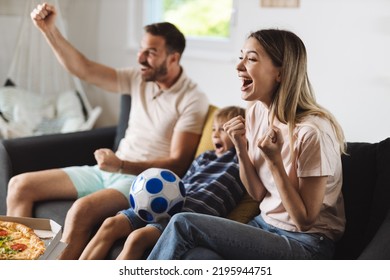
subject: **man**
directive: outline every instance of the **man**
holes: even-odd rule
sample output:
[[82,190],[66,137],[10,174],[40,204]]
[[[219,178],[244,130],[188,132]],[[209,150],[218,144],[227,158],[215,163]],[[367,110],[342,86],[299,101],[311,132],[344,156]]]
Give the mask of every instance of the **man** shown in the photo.
[[60,62],[68,71],[87,82],[111,92],[128,93],[132,96],[132,106],[128,129],[116,152],[106,149],[100,149],[95,152],[97,166],[72,167],[21,174],[10,179],[7,201],[7,215],[18,216],[31,216],[34,202],[55,199],[77,199],[67,214],[62,240],[68,244],[60,259],[77,259],[88,242],[92,230],[106,218],[115,215],[118,211],[129,207],[128,192],[132,181],[137,174],[150,167],[168,168],[182,177],[192,161],[198,143],[208,108],[207,98],[187,76],[180,65],[180,59],[185,47],[185,39],[182,33],[171,23],[159,23],[146,26],[138,56],[140,70],[130,69],[114,69],[89,60],[69,43],[61,34],[55,25],[56,11],[54,6],[42,4],[32,11],[31,16],[34,23],[43,34]]

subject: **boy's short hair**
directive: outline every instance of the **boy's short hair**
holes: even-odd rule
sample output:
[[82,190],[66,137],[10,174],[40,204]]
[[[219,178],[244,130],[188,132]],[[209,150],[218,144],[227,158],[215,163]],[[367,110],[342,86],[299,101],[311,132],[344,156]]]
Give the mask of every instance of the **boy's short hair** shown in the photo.
[[226,122],[231,119],[235,117],[241,115],[244,119],[245,117],[245,109],[241,107],[237,106],[226,106],[228,107],[224,107],[216,111],[214,115],[214,120],[217,121],[222,122]]

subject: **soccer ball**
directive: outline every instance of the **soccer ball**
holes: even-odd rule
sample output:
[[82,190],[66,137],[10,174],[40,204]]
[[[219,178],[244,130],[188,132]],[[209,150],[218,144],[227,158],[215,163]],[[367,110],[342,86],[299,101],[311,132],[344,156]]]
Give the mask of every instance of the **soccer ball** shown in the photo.
[[162,218],[169,218],[181,210],[184,202],[186,191],[183,183],[179,177],[170,170],[158,168],[150,168],[138,175],[131,185],[129,197],[131,206],[139,217],[146,222],[155,222]]

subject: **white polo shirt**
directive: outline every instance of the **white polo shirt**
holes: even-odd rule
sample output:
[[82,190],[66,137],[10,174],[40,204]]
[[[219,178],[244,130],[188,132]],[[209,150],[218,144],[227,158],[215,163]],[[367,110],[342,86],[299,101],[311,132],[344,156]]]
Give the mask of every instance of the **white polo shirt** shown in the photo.
[[125,136],[121,141],[116,153],[119,158],[131,161],[142,161],[163,158],[169,156],[172,137],[174,132],[188,132],[196,134],[201,134],[206,116],[208,111],[209,103],[205,94],[201,92],[197,85],[188,78],[183,70],[181,75],[175,84],[166,90],[161,90],[155,82],[143,82],[139,69],[117,69],[120,92],[124,94],[130,94],[132,98],[129,122]]

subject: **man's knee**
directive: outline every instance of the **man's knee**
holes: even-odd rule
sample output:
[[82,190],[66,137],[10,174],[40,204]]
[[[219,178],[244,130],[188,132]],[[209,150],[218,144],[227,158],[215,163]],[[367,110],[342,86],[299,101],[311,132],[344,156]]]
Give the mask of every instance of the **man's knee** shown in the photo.
[[30,199],[31,199],[32,196],[28,194],[29,189],[28,186],[29,179],[27,174],[20,174],[11,178],[8,184],[8,192],[7,199],[11,201],[13,200]]
[[67,223],[79,223],[80,228],[86,224],[85,221],[89,220],[92,216],[91,214],[94,209],[95,206],[86,199],[84,198],[78,198],[73,204],[69,210],[66,216],[66,219]]

